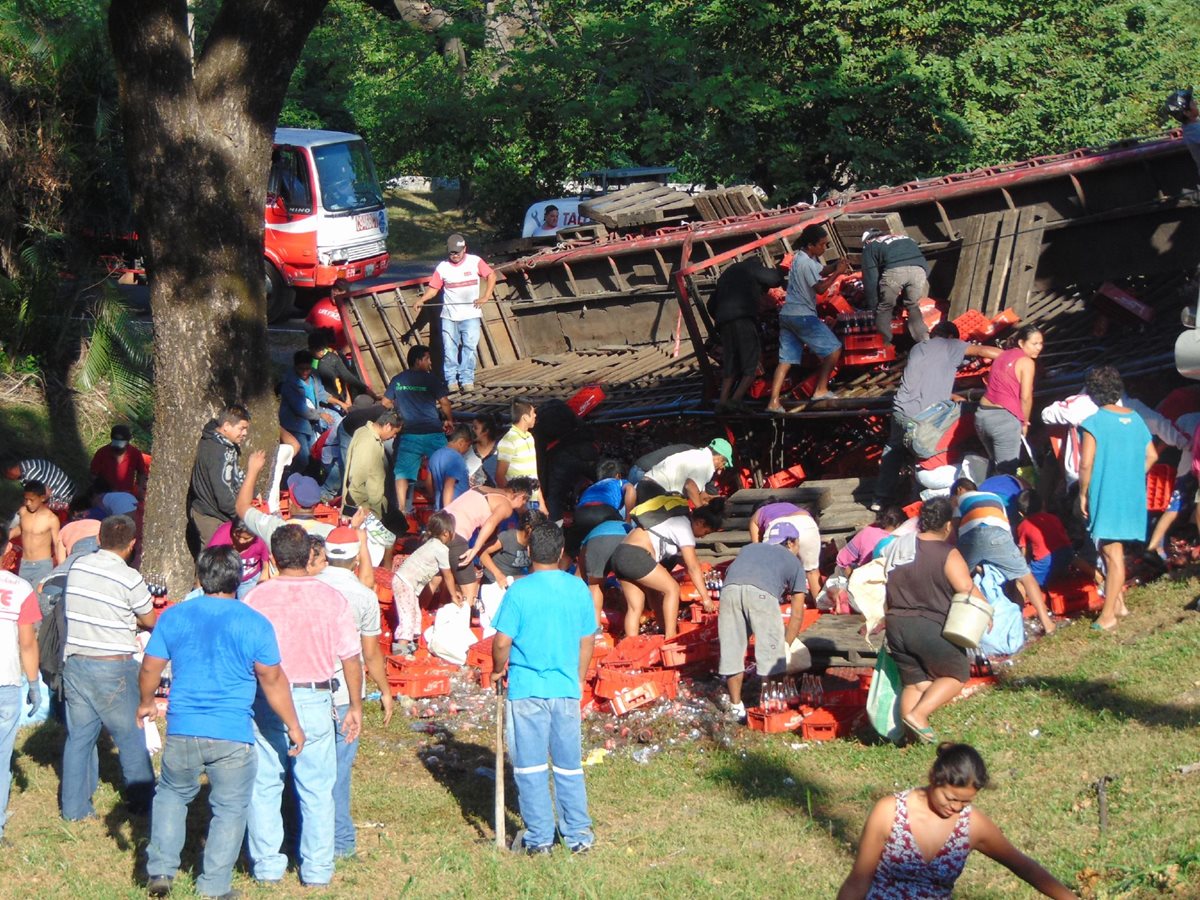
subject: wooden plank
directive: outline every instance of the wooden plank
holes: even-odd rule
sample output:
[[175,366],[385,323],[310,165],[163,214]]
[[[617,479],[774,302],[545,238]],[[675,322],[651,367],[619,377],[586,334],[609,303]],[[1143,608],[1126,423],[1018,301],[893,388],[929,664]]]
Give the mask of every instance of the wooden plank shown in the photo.
[[980,241],[984,226],[985,215],[975,215],[967,218],[963,224],[961,234],[962,243],[956,268],[954,281],[949,297],[950,305],[949,316],[952,320],[963,314],[970,308],[971,296],[971,289],[976,263],[980,253]]
[[1018,220],[1015,247],[1003,304],[1004,309],[1011,309],[1024,319],[1027,315],[1029,295],[1034,283],[1045,230],[1045,216],[1039,208],[1035,206],[1021,209]]
[[1010,275],[1016,243],[1020,211],[1011,208],[1000,215],[993,245],[993,261],[988,277],[985,302],[982,311],[989,318],[996,316],[1002,309],[1002,305]]
[[719,218],[714,205],[709,197],[707,191],[694,196],[693,199],[699,218],[705,221],[713,221]]

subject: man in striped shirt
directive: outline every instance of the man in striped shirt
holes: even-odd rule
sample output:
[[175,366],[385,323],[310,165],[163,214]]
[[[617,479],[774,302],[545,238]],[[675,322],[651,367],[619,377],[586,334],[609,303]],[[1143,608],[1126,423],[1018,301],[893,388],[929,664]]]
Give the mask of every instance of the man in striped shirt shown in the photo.
[[23,460],[11,460],[0,466],[4,479],[23,482],[38,481],[45,485],[49,492],[49,501],[52,506],[67,507],[77,492],[76,486],[70,477],[56,464],[44,459],[27,459]]
[[[511,402],[511,417],[513,424],[498,444],[498,462],[496,472],[497,487],[505,487],[511,478],[524,477],[538,480],[538,464],[535,441],[531,432],[536,423],[537,413],[536,408],[530,400],[518,398]],[[540,500],[540,489],[534,499]]]
[[68,572],[64,596],[67,631],[63,677],[68,734],[64,749],[62,773],[62,816],[69,821],[94,816],[92,798],[98,782],[98,754],[96,745],[102,726],[107,729],[117,748],[125,784],[125,805],[132,814],[148,813],[154,789],[154,774],[142,731],[137,724],[139,663],[133,658],[138,649],[137,628],[152,629],[157,618],[147,586],[139,573],[128,565],[136,543],[136,525],[130,517],[121,515],[108,517],[101,523],[98,552],[79,558]]

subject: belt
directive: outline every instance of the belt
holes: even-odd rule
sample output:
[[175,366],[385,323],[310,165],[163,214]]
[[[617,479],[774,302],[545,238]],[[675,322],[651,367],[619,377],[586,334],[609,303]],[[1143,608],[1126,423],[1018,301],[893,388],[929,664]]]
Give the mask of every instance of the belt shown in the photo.
[[308,689],[322,691],[335,691],[338,685],[336,679],[332,679],[318,682],[294,682],[290,684],[292,688]]
[[89,656],[91,655],[75,654],[82,658],[91,660],[114,661],[127,661],[133,659],[133,653],[126,653],[124,654],[102,655]]

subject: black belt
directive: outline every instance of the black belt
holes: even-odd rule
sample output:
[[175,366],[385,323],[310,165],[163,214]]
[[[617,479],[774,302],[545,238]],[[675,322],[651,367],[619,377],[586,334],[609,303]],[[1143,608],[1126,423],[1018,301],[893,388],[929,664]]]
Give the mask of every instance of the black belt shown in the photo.
[[316,690],[336,691],[338,684],[337,678],[330,680],[315,682],[295,682],[291,683],[291,688],[298,688]]

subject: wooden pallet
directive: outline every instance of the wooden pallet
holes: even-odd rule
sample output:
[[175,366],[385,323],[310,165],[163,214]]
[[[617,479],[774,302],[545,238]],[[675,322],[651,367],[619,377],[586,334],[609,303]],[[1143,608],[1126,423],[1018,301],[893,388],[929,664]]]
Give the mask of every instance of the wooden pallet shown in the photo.
[[1040,207],[1024,207],[972,216],[966,220],[960,233],[960,254],[950,295],[950,318],[956,318],[968,310],[976,310],[991,319],[1009,307],[1025,318],[1029,293],[1033,286],[1044,234],[1046,215]]

